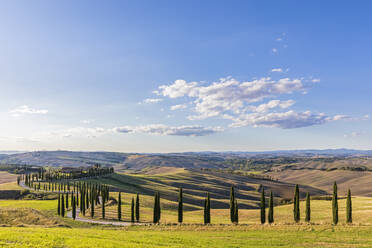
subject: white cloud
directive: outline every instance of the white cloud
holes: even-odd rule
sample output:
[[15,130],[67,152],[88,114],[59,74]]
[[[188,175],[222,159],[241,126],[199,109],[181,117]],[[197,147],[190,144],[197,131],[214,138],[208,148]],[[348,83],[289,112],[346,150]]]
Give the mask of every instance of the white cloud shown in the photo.
[[[318,125],[333,121],[348,120],[353,119],[344,115],[329,116],[323,113],[299,112],[288,109],[295,104],[295,100],[270,100],[263,102],[265,100],[275,97],[292,94],[296,92],[306,94],[308,89],[314,84],[302,78],[283,78],[278,80],[274,80],[269,77],[248,81],[241,82],[230,77],[208,84],[204,82],[191,82],[189,83],[184,80],[176,80],[173,84],[167,85],[161,85],[158,89],[158,93],[164,97],[175,98],[181,98],[185,100],[185,104],[189,105],[194,113],[186,117],[190,120],[200,120],[213,117],[231,120],[230,127],[253,126],[260,126],[284,128],[284,129],[305,127],[314,125]],[[171,106],[172,110],[181,108],[182,104]],[[262,102],[257,105],[251,105],[258,102]]]
[[272,48],[272,52],[275,53],[279,52],[278,51],[278,49],[276,48]]
[[163,96],[167,96],[171,98],[175,98],[184,96],[186,95],[191,96],[195,90],[197,84],[196,82],[192,82],[188,83],[184,80],[176,80],[172,85],[166,86],[168,85],[163,85],[158,88]]
[[18,117],[22,115],[31,114],[47,114],[48,112],[48,110],[42,109],[38,109],[30,108],[29,106],[25,105],[21,106],[20,106],[14,109],[9,111],[10,114],[15,117]]
[[144,103],[146,104],[157,103],[163,101],[163,99],[159,98],[148,98],[144,100],[143,101],[143,102],[138,103],[140,104]]
[[270,71],[273,72],[283,72],[283,69],[281,68],[274,68]]
[[312,79],[311,82],[316,83],[320,82],[320,79]]
[[230,125],[233,127],[251,126],[258,127],[275,127],[285,129],[291,129],[323,124],[334,120],[334,117],[329,117],[322,113],[318,114],[314,114],[309,111],[303,112],[296,112],[291,110],[286,112],[280,113],[254,113],[242,115],[235,119],[233,124]]
[[187,108],[187,104],[177,104],[179,105],[174,105],[169,108],[174,111],[175,110],[183,109]]
[[94,128],[80,127],[73,127],[75,128],[70,128],[61,130],[57,130],[53,132],[49,133],[49,137],[50,136],[56,137],[55,136],[62,138],[67,138],[79,136],[79,137],[83,136],[88,137],[97,137],[105,134],[109,132],[109,131],[103,128],[99,127]]
[[337,115],[333,117],[332,116],[332,120],[336,121],[341,120],[350,120],[351,118],[345,115]]
[[204,127],[196,125],[194,126],[180,126],[174,127],[161,124],[153,124],[149,125],[139,126],[136,127],[126,126],[114,128],[114,132],[123,133],[141,133],[157,135],[162,135],[183,136],[203,136],[212,134],[223,131],[223,129],[219,127]]
[[302,83],[301,79],[295,79],[283,78],[276,81],[269,78],[263,78],[246,82],[240,82],[232,78],[227,78],[211,84],[203,86],[199,83],[194,82],[188,83],[183,80],[176,80],[172,85],[163,85],[159,87],[159,92],[163,95],[171,98],[188,97],[194,99],[192,103],[194,111],[198,114],[187,117],[192,120],[209,118],[210,117],[220,116],[228,112],[238,114],[247,107],[247,104],[260,101],[277,95],[288,94],[295,92],[304,92],[307,87]]
[[252,109],[254,112],[258,112],[263,113],[275,108],[280,107],[281,109],[285,109],[291,107],[294,103],[295,105],[295,101],[291,100],[284,101],[276,100],[272,100],[267,103],[262,104],[256,107],[252,107]]

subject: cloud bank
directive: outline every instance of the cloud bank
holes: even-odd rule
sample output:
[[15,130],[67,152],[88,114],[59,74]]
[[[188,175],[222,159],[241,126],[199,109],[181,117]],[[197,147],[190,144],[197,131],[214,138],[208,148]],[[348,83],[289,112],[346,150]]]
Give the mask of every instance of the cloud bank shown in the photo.
[[201,120],[209,118],[219,118],[231,120],[230,127],[255,126],[274,127],[286,129],[298,128],[324,124],[328,122],[346,119],[347,117],[343,115],[329,116],[323,113],[314,113],[310,111],[297,112],[290,109],[295,103],[293,99],[281,100],[275,98],[281,98],[296,93],[306,93],[314,83],[319,82],[319,80],[305,81],[301,78],[285,78],[274,80],[268,76],[263,78],[241,82],[233,78],[223,78],[216,82],[208,84],[197,82],[188,82],[184,80],[177,80],[169,85],[162,85],[153,93],[171,99],[179,98],[185,100],[185,104],[172,105],[171,110],[179,109],[191,100],[191,107],[194,114],[188,115],[186,119],[193,120]]

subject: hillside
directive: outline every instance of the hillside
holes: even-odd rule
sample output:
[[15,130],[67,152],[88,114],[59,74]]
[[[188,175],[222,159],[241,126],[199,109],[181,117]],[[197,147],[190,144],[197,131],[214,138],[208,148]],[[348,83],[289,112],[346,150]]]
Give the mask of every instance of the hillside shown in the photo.
[[[118,170],[127,170],[125,169],[138,170],[152,166],[164,166],[186,168],[231,168],[236,169],[242,167],[246,170],[266,170],[277,166],[300,165],[312,167],[326,164],[326,167],[333,166],[329,161],[337,163],[341,166],[347,166],[351,165],[350,161],[354,160],[354,166],[359,164],[366,165],[368,169],[372,169],[372,164],[367,157],[372,153],[371,151],[363,151],[339,149],[341,150],[314,150],[292,151],[252,152],[198,152],[178,153],[156,154],[123,153],[109,152],[83,152],[61,151],[42,151],[21,153],[3,154],[0,155],[0,164],[21,164],[41,166],[51,166],[55,167],[66,166],[71,167],[85,166],[97,163],[109,166],[114,166]],[[346,161],[343,165],[341,161]]]
[[[240,208],[245,209],[254,208],[258,208],[260,199],[260,184],[264,187],[266,192],[274,191],[273,192],[277,202],[290,200],[293,196],[294,185],[292,184],[238,175],[192,169],[162,168],[155,168],[142,171],[141,174],[114,174],[98,180],[92,180],[101,182],[112,186],[112,190],[130,193],[139,193],[145,195],[150,196],[150,207],[152,203],[152,197],[155,191],[159,191],[162,197],[169,202],[169,208],[176,208],[178,193],[178,189],[182,187],[185,195],[184,201],[190,209],[200,209],[204,198],[207,192],[211,192],[212,204],[214,208],[229,208],[229,200],[230,188],[233,184],[236,189],[236,195],[239,200]],[[301,185],[303,197],[308,190],[313,195],[324,195],[328,193],[310,186]]]

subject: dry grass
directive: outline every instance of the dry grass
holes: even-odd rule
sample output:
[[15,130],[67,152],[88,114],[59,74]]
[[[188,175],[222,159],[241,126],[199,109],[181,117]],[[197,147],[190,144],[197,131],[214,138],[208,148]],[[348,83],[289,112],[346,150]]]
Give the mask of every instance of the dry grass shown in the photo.
[[5,183],[14,182],[17,180],[17,175],[15,174],[11,174],[7,172],[3,171],[0,171],[0,185]]
[[29,208],[1,208],[0,215],[0,224],[3,226],[55,226],[59,224],[58,219],[54,217],[37,210]]
[[275,172],[267,173],[271,176],[281,181],[292,183],[297,183],[309,185],[315,187],[331,192],[332,188],[332,182],[336,181],[338,183],[338,187],[340,194],[346,194],[349,187],[354,195],[363,196],[367,196],[372,197],[372,192],[370,184],[372,180],[372,172],[366,171],[349,171],[343,170],[325,171],[310,169],[292,170],[288,169],[279,172]]

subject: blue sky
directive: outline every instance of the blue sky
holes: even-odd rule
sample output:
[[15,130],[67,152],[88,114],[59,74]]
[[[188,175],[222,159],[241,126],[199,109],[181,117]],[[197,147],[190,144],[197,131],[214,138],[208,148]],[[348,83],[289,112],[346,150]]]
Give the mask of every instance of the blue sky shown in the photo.
[[370,11],[372,3],[361,1],[357,3],[349,1],[106,1],[2,1],[0,13],[0,150],[99,150],[133,152],[218,151],[236,150],[251,151],[315,148],[339,148],[372,149],[370,110],[372,86],[371,49],[372,40]]

